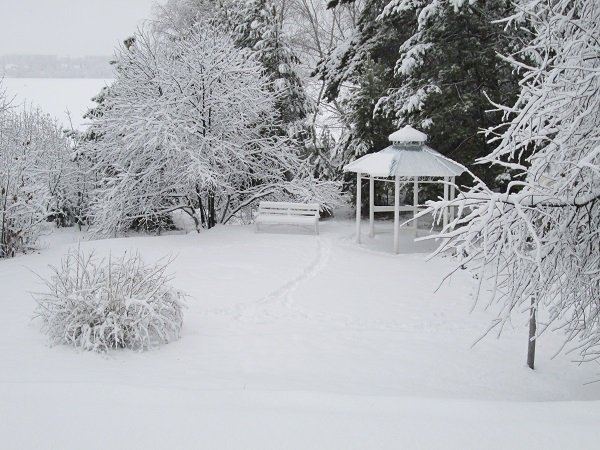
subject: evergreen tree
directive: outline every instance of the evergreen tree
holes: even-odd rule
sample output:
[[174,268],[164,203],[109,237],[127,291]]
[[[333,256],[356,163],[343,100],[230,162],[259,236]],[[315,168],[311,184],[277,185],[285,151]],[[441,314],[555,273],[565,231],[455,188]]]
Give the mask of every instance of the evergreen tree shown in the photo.
[[486,165],[474,165],[477,159],[489,154],[494,145],[487,142],[481,131],[502,122],[501,113],[492,110],[490,100],[505,104],[513,102],[518,94],[518,73],[498,55],[512,53],[519,44],[519,32],[493,22],[513,13],[512,3],[507,0],[452,1],[448,0],[412,2],[394,0],[386,6],[380,18],[403,19],[413,17],[415,32],[400,47],[400,55],[394,71],[399,84],[380,99],[376,115],[391,115],[400,123],[408,123],[428,131],[433,147],[469,167],[490,186],[497,185],[496,178],[504,169]]
[[[510,66],[496,55],[508,53],[515,47],[516,32],[509,33],[491,21],[505,17],[511,10],[508,0],[481,0],[473,2],[442,0],[431,1],[375,0],[365,8],[354,36],[349,43],[321,63],[318,69],[319,74],[328,80],[328,94],[330,98],[344,96],[343,82],[358,86],[350,93],[359,92],[357,98],[364,97],[365,101],[356,103],[351,115],[361,123],[353,125],[353,133],[362,127],[364,131],[358,134],[361,144],[372,152],[385,146],[388,132],[407,123],[427,131],[430,137],[432,146],[444,154],[470,167],[486,181],[492,183],[499,170],[493,172],[489,166],[473,166],[476,159],[488,153],[491,149],[481,134],[480,130],[501,122],[499,113],[491,113],[489,98],[510,103],[518,93],[518,81]],[[379,91],[373,89],[372,80],[368,75],[373,69],[373,64],[378,65]],[[342,159],[345,163],[361,153],[346,149]],[[373,105],[370,119],[363,109],[369,103]]]
[[309,111],[310,105],[301,79],[296,70],[299,62],[282,30],[282,18],[276,3],[272,0],[248,0],[244,2],[229,1],[222,4],[217,19],[226,23],[228,28],[233,32],[236,45],[247,50],[252,58],[258,61],[263,67],[265,72],[272,82],[272,89],[277,95],[276,107],[281,125],[281,134],[298,139],[306,138],[306,126],[303,122]]
[[[378,22],[377,18],[387,3],[387,0],[375,0],[367,3],[360,16],[356,28],[350,38],[333,51],[330,55],[319,63],[315,73],[326,81],[326,97],[331,101],[337,100],[342,103],[347,113],[348,131],[341,136],[335,151],[336,160],[339,165],[338,170],[351,161],[367,153],[379,150],[388,145],[387,137],[395,128],[392,117],[374,117],[374,111],[379,99],[387,94],[388,90],[394,87],[394,66],[398,56],[398,48],[410,34],[407,27],[407,23],[385,19]],[[347,1],[333,1],[328,4],[331,8]]]
[[[377,18],[389,0],[374,0],[366,4],[357,23],[356,28],[348,40],[339,46],[317,65],[316,74],[327,82],[325,96],[331,101],[337,101],[342,104],[346,114],[347,130],[340,136],[333,151],[339,177],[344,177],[345,189],[354,194],[355,184],[350,174],[342,175],[341,171],[344,165],[365,154],[380,150],[388,145],[388,137],[395,129],[393,118],[389,116],[374,116],[375,109],[380,98],[386,95],[395,85],[394,68],[398,55],[398,48],[410,34],[408,30],[408,23],[386,19],[377,22]],[[376,187],[376,195],[383,195],[384,186],[380,182]],[[339,2],[329,2],[330,7],[337,7]],[[368,202],[368,195],[363,195],[363,200]]]

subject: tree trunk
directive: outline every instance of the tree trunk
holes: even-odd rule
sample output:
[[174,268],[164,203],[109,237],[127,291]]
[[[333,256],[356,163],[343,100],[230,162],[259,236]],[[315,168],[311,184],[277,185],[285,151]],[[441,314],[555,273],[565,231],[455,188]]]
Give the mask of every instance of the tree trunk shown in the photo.
[[536,321],[536,305],[535,296],[533,296],[531,300],[531,304],[529,326],[529,338],[528,345],[527,364],[530,369],[534,370],[534,366],[536,343],[536,328],[537,330]]
[[193,219],[196,231],[200,234],[202,226],[201,222],[198,217],[195,210],[194,209],[192,204],[190,207],[191,213],[188,213],[192,219]]
[[201,222],[202,226],[208,225],[207,224],[207,222],[205,212],[203,205],[202,199],[199,196],[199,207],[201,218]]
[[215,202],[215,198],[214,193],[209,193],[208,202],[208,227],[209,229],[215,226],[216,222]]
[[9,194],[9,190],[10,186],[9,179],[7,179],[6,189],[2,189],[4,197],[2,208],[2,222],[0,225],[0,258],[6,257],[8,252],[6,223],[7,209],[7,203]]

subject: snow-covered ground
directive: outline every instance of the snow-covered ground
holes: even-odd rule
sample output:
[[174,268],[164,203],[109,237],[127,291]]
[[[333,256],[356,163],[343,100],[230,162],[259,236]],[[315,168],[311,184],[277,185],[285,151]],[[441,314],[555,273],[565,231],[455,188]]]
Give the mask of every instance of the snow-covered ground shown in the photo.
[[[43,78],[4,78],[1,83],[6,90],[8,98],[14,98],[13,106],[20,108],[32,106],[38,107],[44,112],[49,114],[54,118],[65,128],[70,129],[71,125],[76,129],[82,129],[87,121],[83,118],[83,114],[91,107],[95,105],[91,99],[99,93],[102,88],[113,80],[93,79],[65,79]],[[71,114],[70,120],[67,111]]]
[[323,221],[319,237],[290,227],[257,234],[248,226],[218,227],[208,232],[154,237],[139,237],[81,242],[81,248],[105,255],[138,250],[148,263],[172,254],[173,284],[190,294],[181,340],[148,352],[117,351],[106,356],[78,352],[68,347],[48,347],[37,322],[31,320],[35,303],[28,292],[42,288],[36,274],[44,276],[84,234],[69,230],[56,231],[45,239],[48,245],[38,253],[0,261],[0,448],[107,449],[159,448],[254,449],[551,448],[597,448],[600,417],[600,383],[585,384],[600,378],[600,368],[597,364],[576,365],[563,355],[550,359],[560,344],[560,335],[545,335],[538,343],[537,371],[525,368],[526,328],[520,319],[499,340],[491,336],[471,348],[493,316],[479,308],[470,314],[474,281],[467,271],[458,272],[439,291],[434,290],[453,262],[440,258],[424,261],[432,242],[413,243],[409,232],[402,236],[403,255],[392,255],[389,229],[373,240],[365,238],[362,246],[355,245],[351,220]]

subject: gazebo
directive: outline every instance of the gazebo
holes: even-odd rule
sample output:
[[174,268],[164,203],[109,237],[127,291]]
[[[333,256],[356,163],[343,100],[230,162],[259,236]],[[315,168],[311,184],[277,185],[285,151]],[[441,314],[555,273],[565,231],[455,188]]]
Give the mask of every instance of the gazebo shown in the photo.
[[[419,184],[444,182],[444,200],[452,199],[455,195],[455,177],[463,173],[467,169],[460,164],[444,156],[426,145],[427,135],[407,125],[389,136],[391,145],[378,152],[366,155],[343,167],[345,172],[353,172],[357,174],[356,209],[356,242],[361,243],[361,186],[363,175],[369,178],[369,236],[374,237],[375,233],[374,222],[374,213],[379,212],[394,212],[394,239],[393,248],[395,253],[399,253],[399,241],[400,211],[413,211],[413,225],[416,233],[417,224]],[[374,186],[375,181],[394,182],[394,206],[375,205]],[[400,187],[409,183],[413,183],[413,205],[400,205]],[[448,222],[448,209],[443,212],[443,222],[445,226]]]

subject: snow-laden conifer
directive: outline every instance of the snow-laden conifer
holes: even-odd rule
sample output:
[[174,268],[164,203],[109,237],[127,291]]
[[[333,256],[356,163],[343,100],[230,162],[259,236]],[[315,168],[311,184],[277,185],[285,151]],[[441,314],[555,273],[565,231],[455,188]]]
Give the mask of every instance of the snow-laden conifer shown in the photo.
[[310,111],[310,107],[303,83],[297,72],[299,61],[293,51],[283,30],[282,15],[275,1],[271,0],[248,0],[244,2],[232,2],[226,6],[231,10],[229,20],[233,21],[234,35],[238,46],[248,49],[250,55],[260,62],[272,82],[272,88],[277,94],[276,107],[281,122],[286,128],[285,132],[291,136],[299,137],[303,126],[302,122]]

